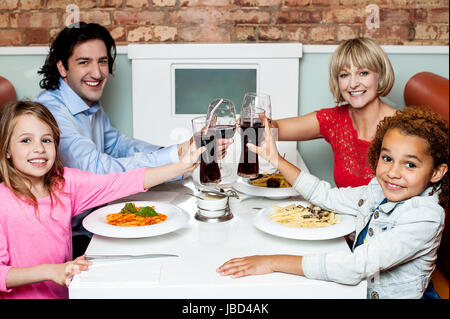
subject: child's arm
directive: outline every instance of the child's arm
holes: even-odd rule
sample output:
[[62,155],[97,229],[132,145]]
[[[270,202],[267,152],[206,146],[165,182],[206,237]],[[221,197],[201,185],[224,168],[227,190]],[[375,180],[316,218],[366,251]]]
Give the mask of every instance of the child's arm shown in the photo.
[[9,289],[16,287],[40,282],[50,280],[60,285],[68,286],[70,283],[74,275],[86,270],[87,270],[91,262],[87,261],[84,255],[77,258],[73,261],[67,262],[63,264],[45,264],[27,267],[14,267],[9,270],[6,279],[6,287]]
[[174,163],[158,167],[154,167],[148,168],[146,170],[144,182],[144,188],[149,188],[157,185],[167,181],[178,176],[182,175],[187,172],[192,171],[199,165],[199,158],[201,154],[205,149],[205,146],[198,149],[195,147],[195,143],[191,140],[190,144],[183,144],[186,150],[181,153],[183,154],[180,158],[179,162]]
[[146,168],[142,168],[126,172],[105,174],[95,174],[88,172],[67,168],[66,177],[67,192],[72,194],[71,198],[73,210],[73,217],[92,207],[96,207],[105,203],[137,193],[142,192],[149,188],[172,179],[196,168],[199,164],[199,157],[205,147],[196,149],[193,142],[182,155],[178,162],[158,167]]
[[300,169],[283,158],[278,152],[277,147],[270,130],[271,129],[268,121],[266,117],[265,122],[265,141],[258,147],[253,144],[247,144],[249,150],[261,156],[272,164],[276,168],[280,171],[280,172],[291,185],[293,185],[301,171]]
[[286,255],[256,255],[252,256],[239,258],[233,258],[225,263],[216,270],[222,276],[230,275],[234,278],[237,278],[249,275],[255,275],[266,274],[274,272],[280,272],[300,275],[304,276],[302,265],[302,256]]
[[301,182],[299,182],[300,169],[282,157],[278,152],[276,144],[271,132],[267,119],[265,121],[265,141],[258,147],[252,144],[248,144],[249,150],[253,151],[267,160],[276,168],[277,168],[287,181],[307,200],[316,205],[345,214],[358,215],[358,208],[357,203],[360,198],[366,198],[361,195],[364,191],[363,187],[357,188],[353,188],[353,190],[332,188],[330,184],[320,180],[316,177],[312,176],[302,178]]

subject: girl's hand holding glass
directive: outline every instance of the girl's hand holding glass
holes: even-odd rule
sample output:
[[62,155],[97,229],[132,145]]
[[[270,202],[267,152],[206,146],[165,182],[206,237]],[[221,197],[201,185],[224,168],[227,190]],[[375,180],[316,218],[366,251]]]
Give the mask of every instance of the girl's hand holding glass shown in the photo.
[[[226,151],[229,146],[234,142],[233,138],[222,138],[217,140],[216,145],[217,149],[218,159],[223,159],[226,155]],[[191,145],[194,143],[194,137],[190,137],[192,138],[178,145],[178,149],[177,147],[179,158],[186,157],[187,154],[189,154]]]
[[204,146],[199,148],[197,148],[195,144],[193,139],[191,139],[189,144],[186,143],[182,144],[182,149],[179,163],[182,165],[182,170],[185,172],[192,171],[196,169],[200,163],[199,160],[200,155],[204,152],[206,148]]
[[264,139],[260,146],[256,146],[250,143],[247,144],[249,150],[256,153],[267,161],[280,172],[291,185],[294,185],[294,183],[300,173],[300,169],[299,168],[283,158],[279,153],[276,144],[276,138],[272,135],[273,131],[270,126],[267,118],[265,118],[265,128]]
[[275,140],[272,134],[271,127],[267,118],[265,116],[264,121],[265,125],[264,130],[264,137],[263,141],[259,147],[253,144],[249,143],[247,145],[250,151],[256,153],[261,156],[266,160],[270,162],[275,168],[278,168],[278,162],[280,156],[276,145]]

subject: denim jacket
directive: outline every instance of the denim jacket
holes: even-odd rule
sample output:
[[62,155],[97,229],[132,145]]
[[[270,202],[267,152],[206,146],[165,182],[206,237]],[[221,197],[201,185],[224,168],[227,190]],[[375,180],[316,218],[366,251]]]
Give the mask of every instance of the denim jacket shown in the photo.
[[390,202],[380,205],[385,197],[375,176],[368,185],[352,188],[332,188],[329,183],[302,171],[293,186],[304,198],[314,204],[342,214],[356,215],[355,223],[356,239],[368,223],[368,233],[364,243],[351,251],[340,251],[324,254],[314,254],[303,256],[302,266],[305,276],[312,279],[326,280],[351,285],[355,285],[367,279],[368,289],[367,297],[375,299],[382,298],[421,298],[427,286],[435,266],[436,256],[444,226],[445,211],[438,203],[438,194],[428,195],[432,188],[428,188],[421,194],[401,202]]

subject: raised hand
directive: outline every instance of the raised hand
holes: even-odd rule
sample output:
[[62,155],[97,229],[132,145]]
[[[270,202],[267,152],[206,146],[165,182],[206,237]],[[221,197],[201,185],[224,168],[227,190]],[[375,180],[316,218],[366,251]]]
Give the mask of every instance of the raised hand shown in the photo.
[[264,130],[265,131],[264,135],[264,139],[260,146],[255,145],[250,143],[247,145],[250,151],[256,153],[261,156],[272,164],[276,168],[278,168],[278,163],[279,155],[277,147],[274,139],[269,121],[266,117],[264,120],[265,125]]
[[178,149],[179,153],[180,162],[183,166],[183,170],[186,172],[188,171],[192,171],[200,165],[199,159],[200,155],[205,151],[206,147],[197,148],[194,142],[194,138],[192,136],[191,139],[179,145]]

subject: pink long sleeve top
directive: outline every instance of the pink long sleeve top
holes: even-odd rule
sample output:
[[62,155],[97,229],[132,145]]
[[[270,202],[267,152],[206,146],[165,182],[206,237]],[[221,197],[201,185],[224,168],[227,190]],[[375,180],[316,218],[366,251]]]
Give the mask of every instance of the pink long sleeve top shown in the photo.
[[9,270],[13,267],[26,267],[44,264],[59,264],[72,260],[72,246],[71,221],[72,217],[81,213],[86,210],[132,194],[145,191],[144,186],[145,167],[122,173],[113,173],[101,175],[65,167],[64,172],[65,184],[63,188],[64,194],[57,193],[60,202],[53,200],[55,206],[50,211],[50,197],[38,199],[39,212],[36,214],[33,206],[15,197],[8,187],[0,183],[0,298],[39,299],[37,298],[57,299],[68,298],[68,289],[51,281],[45,281],[38,283],[7,289],[6,284],[6,278]]

